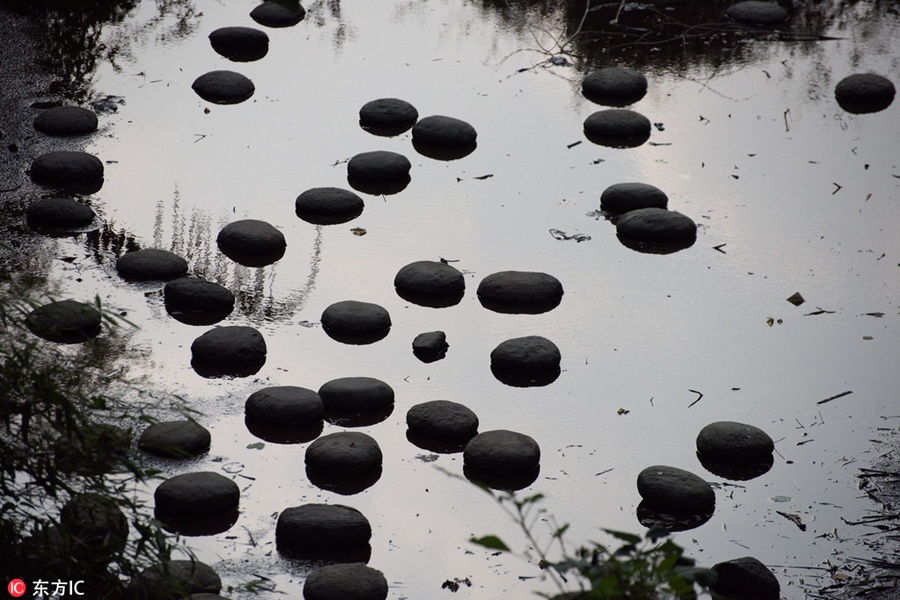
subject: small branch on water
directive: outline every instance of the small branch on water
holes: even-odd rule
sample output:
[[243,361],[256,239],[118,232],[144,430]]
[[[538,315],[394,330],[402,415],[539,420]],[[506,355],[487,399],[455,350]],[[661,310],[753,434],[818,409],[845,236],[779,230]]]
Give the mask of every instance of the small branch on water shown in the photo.
[[688,409],[689,408],[693,406],[698,403],[703,396],[703,393],[696,390],[690,389],[688,391],[699,395],[698,396],[692,403],[688,405]]
[[847,391],[834,395],[824,399],[817,402],[817,406],[831,401],[848,395],[854,392],[851,391]]

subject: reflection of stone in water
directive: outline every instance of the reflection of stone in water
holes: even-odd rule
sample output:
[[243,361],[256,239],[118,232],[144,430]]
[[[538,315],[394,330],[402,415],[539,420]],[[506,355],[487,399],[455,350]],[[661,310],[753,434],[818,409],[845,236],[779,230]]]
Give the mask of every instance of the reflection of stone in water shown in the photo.
[[673,532],[686,531],[699,527],[708,521],[712,516],[714,511],[712,510],[695,513],[680,513],[676,514],[658,511],[651,507],[643,500],[637,508],[636,516],[641,525],[648,528],[657,527],[661,527],[667,531]]

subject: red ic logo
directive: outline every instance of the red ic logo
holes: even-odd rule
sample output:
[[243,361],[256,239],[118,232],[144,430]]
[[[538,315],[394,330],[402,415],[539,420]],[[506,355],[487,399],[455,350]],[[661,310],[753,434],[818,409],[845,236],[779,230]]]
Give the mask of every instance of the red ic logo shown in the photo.
[[10,596],[18,598],[22,596],[26,593],[27,589],[26,583],[20,579],[12,579],[8,584],[8,592]]

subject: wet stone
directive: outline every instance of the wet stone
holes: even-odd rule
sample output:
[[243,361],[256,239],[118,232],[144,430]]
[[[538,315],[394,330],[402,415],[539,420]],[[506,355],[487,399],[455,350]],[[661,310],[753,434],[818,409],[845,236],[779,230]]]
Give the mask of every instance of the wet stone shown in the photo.
[[168,282],[163,289],[166,310],[179,321],[194,325],[211,325],[225,318],[232,312],[235,302],[234,294],[225,287],[213,282],[191,277],[182,277]]
[[618,236],[653,242],[675,242],[687,240],[693,240],[696,236],[697,227],[694,221],[681,213],[660,208],[643,208],[628,212],[619,219],[616,226]]
[[216,104],[237,104],[249,99],[255,91],[255,87],[251,80],[242,74],[227,70],[215,70],[200,76],[193,82],[192,87],[197,94],[203,99]]
[[652,125],[649,119],[643,115],[634,111],[618,108],[613,108],[592,113],[584,122],[584,131],[587,138],[594,143],[612,148],[630,148],[639,146],[649,139]]
[[733,20],[748,25],[772,25],[784,21],[788,16],[788,12],[776,2],[772,2],[755,0],[746,0],[748,1],[739,2],[731,6],[726,9],[726,15]]
[[540,336],[525,336],[504,341],[491,352],[491,371],[503,383],[517,387],[528,387],[548,385],[557,379],[560,373],[561,354],[558,348],[552,341]]
[[156,564],[144,570],[129,584],[126,597],[138,600],[172,600],[172,598],[180,598],[187,594],[202,593],[216,594],[220,591],[222,586],[220,577],[210,566],[195,560],[184,559],[168,561],[164,564]]
[[141,435],[138,442],[138,447],[143,451],[156,455],[169,458],[183,458],[197,456],[208,451],[211,443],[211,434],[206,428],[191,420],[178,420],[155,423],[149,426]]
[[593,102],[606,106],[621,107],[634,103],[643,98],[647,91],[648,84],[645,75],[630,69],[618,67],[608,67],[592,72],[582,80],[582,91],[585,97]]
[[284,255],[286,245],[286,241],[282,232],[267,222],[253,219],[247,219],[233,222],[222,228],[217,236],[217,243],[220,250],[228,257],[242,265],[252,267],[259,267],[274,263]]
[[666,193],[654,186],[648,184],[636,182],[614,184],[606,188],[601,195],[600,208],[606,211],[617,213],[625,213],[633,210],[645,208],[655,208],[666,209],[668,201]]
[[319,472],[330,477],[344,477],[361,475],[375,471],[381,468],[383,456],[380,448],[375,440],[366,434],[359,432],[342,431],[322,436],[310,444],[305,453],[305,462],[308,469]]
[[446,400],[435,400],[418,404],[409,409],[406,416],[406,420],[409,431],[424,438],[432,438],[440,440],[462,440],[467,441],[474,437],[477,433],[479,422],[477,415],[470,409],[462,404]]
[[245,413],[247,418],[253,421],[271,425],[282,426],[311,425],[321,421],[324,413],[324,403],[317,392],[298,386],[273,386],[256,391],[249,396],[245,404]]
[[698,454],[722,461],[749,462],[767,458],[774,452],[774,443],[771,437],[762,430],[754,426],[737,422],[721,421],[712,423],[704,427],[698,435],[696,442]]
[[888,107],[892,102],[896,92],[894,84],[884,76],[872,73],[863,73],[848,76],[841,80],[835,87],[835,97],[839,105],[846,111],[857,114],[871,113],[880,111]]
[[778,600],[780,596],[780,585],[774,573],[770,570],[760,561],[753,557],[744,557],[716,563],[711,569],[718,575],[718,579],[709,589],[727,600]]
[[373,151],[357,154],[348,161],[348,180],[356,190],[361,183],[364,191],[371,189],[381,189],[392,190],[396,187],[405,188],[409,181],[409,173],[412,165],[406,157],[398,153],[387,151]]
[[[54,443],[54,457],[56,465],[61,472],[85,475],[96,475],[109,472],[121,466],[125,460],[129,460],[132,434],[129,429],[106,423],[90,423],[80,428],[77,433],[59,437]],[[90,456],[90,462],[85,462],[85,456]]]
[[235,26],[229,26],[216,29],[208,35],[212,48],[221,55],[233,61],[240,62],[248,62],[258,60],[264,57],[268,53],[269,37],[265,32],[251,27]]
[[478,472],[490,474],[510,475],[530,473],[539,466],[541,454],[539,444],[532,438],[524,434],[507,430],[494,430],[477,434],[468,443],[464,451],[464,465]]
[[201,375],[232,374],[245,376],[257,372],[265,361],[267,349],[265,341],[260,332],[250,326],[225,326],[215,328],[203,334],[194,340],[191,346],[194,367]]
[[378,379],[369,377],[345,377],[329,381],[322,385],[318,391],[326,410],[340,413],[345,412],[362,412],[383,409],[393,405],[395,396],[394,391],[387,383]]
[[637,479],[637,487],[639,493],[648,506],[661,512],[677,514],[682,513],[704,513],[713,509],[715,505],[715,494],[709,483],[691,472],[677,468],[668,466],[655,465],[642,470]]
[[161,514],[175,516],[208,516],[232,512],[238,509],[240,497],[240,489],[233,480],[214,472],[194,472],[174,476],[161,483],[154,492],[156,510]]
[[337,504],[320,504],[313,503],[284,509],[278,517],[276,528],[276,544],[279,551],[291,555],[303,557],[320,557],[362,550],[367,547],[372,533],[370,524],[362,513],[353,508]]
[[138,281],[167,281],[184,276],[188,270],[188,265],[185,259],[169,251],[151,248],[128,252],[117,259],[116,268],[120,276],[126,279]]
[[421,361],[427,363],[434,362],[445,357],[449,346],[446,340],[446,334],[442,331],[435,331],[418,334],[414,339],[412,343],[413,354]]
[[90,207],[72,198],[56,197],[38,199],[29,205],[26,213],[29,226],[40,228],[57,228],[61,229],[82,227],[90,225],[93,221],[96,215]]
[[104,167],[100,159],[93,155],[78,151],[53,151],[41,155],[34,159],[31,166],[30,175],[34,182],[41,185],[62,186],[88,186],[98,189],[103,180],[104,174]]
[[303,600],[383,600],[387,598],[388,592],[388,585],[384,576],[380,571],[359,563],[327,565],[311,573],[307,578],[303,587]]
[[48,135],[59,136],[77,136],[93,133],[98,128],[98,118],[94,112],[85,108],[74,106],[57,106],[45,110],[36,117],[33,124],[37,130]]
[[564,292],[561,282],[554,276],[539,272],[503,271],[489,275],[482,280],[477,289],[477,295],[483,306],[497,312],[512,313],[539,313],[548,311],[556,307],[560,302]]
[[395,98],[382,98],[368,102],[362,106],[359,112],[359,122],[362,129],[374,134],[388,137],[398,135],[410,129],[416,122],[418,118],[418,112],[414,106],[408,102]]
[[302,21],[305,16],[306,10],[297,2],[288,1],[268,1],[261,4],[254,8],[250,13],[251,18],[258,23],[265,26],[273,28],[288,27],[293,26]]
[[350,344],[369,344],[384,338],[389,333],[391,325],[391,319],[387,310],[376,304],[350,300],[335,303],[326,308],[321,317],[321,321],[326,334],[337,341]]
[[463,274],[457,269],[447,263],[435,261],[418,261],[409,264],[400,269],[394,279],[394,285],[397,292],[402,298],[419,305],[435,307],[443,307],[455,305],[461,300],[465,290],[465,280]]
[[101,332],[102,315],[95,307],[88,304],[69,299],[49,303],[36,308],[30,312],[25,321],[26,326],[37,336],[50,341],[60,343],[79,343],[87,341],[97,336]]
[[298,217],[312,224],[323,225],[339,224],[348,222],[359,216],[364,211],[364,202],[362,198],[353,192],[345,189],[333,187],[320,187],[306,190],[297,197],[295,203],[295,211]]
[[456,118],[440,115],[433,115],[419,120],[412,128],[412,136],[414,147],[419,153],[429,157],[441,160],[454,160],[467,155],[473,151],[476,146],[477,132],[471,124]]
[[97,494],[89,493],[75,496],[64,505],[60,514],[60,523],[64,531],[68,534],[72,553],[79,558],[86,558],[98,562],[112,557],[122,552],[126,545],[129,529],[128,520],[113,499]]

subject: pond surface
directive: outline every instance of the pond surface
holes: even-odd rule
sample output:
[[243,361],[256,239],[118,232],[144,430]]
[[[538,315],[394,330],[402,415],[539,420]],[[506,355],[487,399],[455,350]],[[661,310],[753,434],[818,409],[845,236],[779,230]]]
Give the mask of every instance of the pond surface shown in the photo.
[[[311,565],[281,559],[274,547],[274,520],[282,509],[308,502],[343,503],[363,511],[373,526],[371,566],[386,573],[392,598],[439,598],[446,579],[470,579],[460,598],[528,597],[532,591],[553,591],[533,563],[484,551],[466,542],[470,536],[497,533],[515,550],[527,543],[494,502],[475,487],[436,468],[462,474],[462,455],[434,455],[406,441],[405,413],[413,404],[441,398],[466,404],[480,416],[480,430],[509,429],[531,435],[542,446],[541,476],[526,492],[545,494],[544,506],[558,523],[569,522],[568,547],[605,538],[600,527],[638,532],[636,474],[653,463],[682,467],[716,483],[717,509],[709,523],[674,538],[704,565],[751,554],[772,568],[789,600],[830,582],[804,567],[849,564],[874,552],[854,539],[862,532],[847,523],[874,507],[857,488],[856,470],[878,457],[877,429],[897,427],[900,342],[900,189],[898,105],[868,116],[845,113],[833,99],[834,84],[850,73],[874,71],[900,82],[898,14],[863,2],[825,25],[828,41],[744,40],[721,61],[645,51],[634,56],[650,82],[648,95],[633,107],[656,123],[649,142],[634,149],[610,149],[585,140],[581,123],[599,107],[581,96],[580,81],[590,64],[631,64],[621,57],[567,58],[583,68],[546,63],[554,38],[566,37],[565,17],[518,5],[503,9],[463,0],[316,1],[297,27],[269,30],[269,54],[257,62],[234,64],[212,51],[206,36],[219,26],[249,25],[253,2],[208,3],[178,20],[164,3],[144,1],[102,35],[122,53],[97,65],[92,91],[125,99],[85,147],[107,163],[104,186],[90,201],[106,224],[98,234],[48,240],[42,264],[60,294],[89,301],[96,294],[137,323],[122,361],[143,389],[185,397],[214,437],[209,455],[187,464],[164,463],[167,474],[209,469],[232,475],[242,488],[240,519],[227,533],[187,540],[199,559],[215,567],[230,587],[261,579],[293,598]],[[306,445],[261,444],[244,426],[243,403],[252,391],[274,385],[318,386],[342,376],[375,376],[394,387],[397,406],[384,422],[358,429],[376,438],[385,456],[382,479],[364,492],[347,497],[320,490],[307,481],[303,460]],[[231,380],[202,378],[190,368],[190,343],[208,328],[182,324],[166,315],[160,287],[124,283],[113,268],[123,243],[170,249],[188,258],[193,273],[229,286],[240,300],[225,324],[253,325],[265,335],[269,357],[257,376]],[[653,184],[669,194],[669,207],[693,218],[700,226],[694,246],[665,256],[634,251],[619,242],[613,225],[598,214],[600,193],[609,185],[630,180]],[[371,149],[399,152],[412,161],[411,184],[396,196],[366,196],[363,215],[344,225],[314,226],[295,217],[294,198],[311,187],[347,187],[347,159]],[[442,114],[466,120],[478,130],[478,149],[461,159],[444,163],[416,153],[409,132],[394,138],[372,136],[358,126],[359,107],[380,96],[406,99],[424,116]],[[718,419],[754,423],[776,440],[775,464],[767,474],[748,482],[728,482],[702,470],[693,445],[700,428]],[[561,279],[566,293],[557,309],[538,315],[501,315],[482,308],[474,292],[483,277],[501,270],[544,271]],[[562,350],[562,375],[547,387],[515,388],[500,383],[490,372],[490,352],[500,341],[526,335],[547,336]],[[466,275],[467,293],[458,306],[434,310],[406,302],[393,291],[393,275],[408,262],[446,258]],[[269,221],[288,238],[285,257],[267,268],[242,268],[217,251],[215,237],[223,225],[243,217]],[[330,340],[318,322],[325,307],[347,298],[380,304],[390,312],[394,325],[385,340],[362,347]],[[232,106],[209,105],[190,89],[195,77],[215,69],[239,70],[257,86],[251,100]],[[445,330],[450,348],[444,360],[424,365],[410,351],[418,332]],[[591,237],[582,241],[556,239],[549,230]],[[785,300],[797,291],[807,300],[799,307]],[[805,531],[776,511],[800,516]],[[538,522],[534,530],[548,540],[550,527]]]

